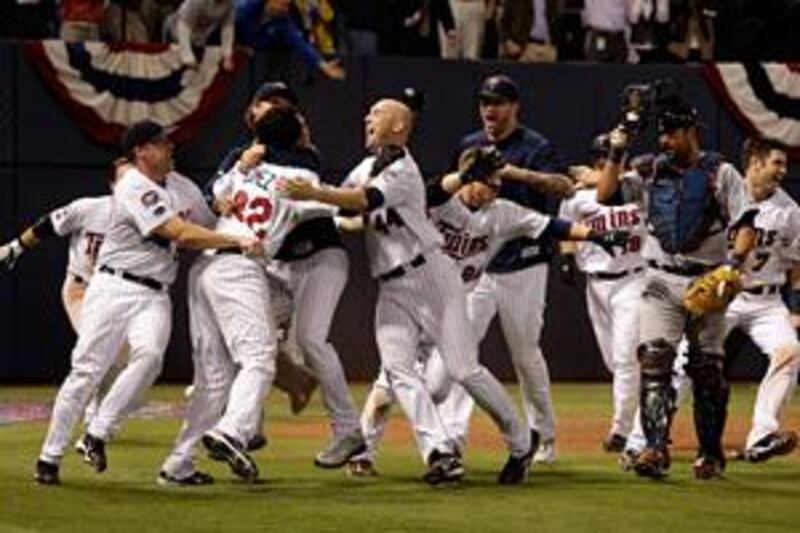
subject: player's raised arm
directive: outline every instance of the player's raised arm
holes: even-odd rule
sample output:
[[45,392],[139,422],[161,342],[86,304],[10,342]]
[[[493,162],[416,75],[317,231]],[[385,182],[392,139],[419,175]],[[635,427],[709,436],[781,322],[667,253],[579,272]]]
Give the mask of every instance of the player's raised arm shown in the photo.
[[616,128],[609,135],[610,148],[608,157],[606,163],[601,171],[599,180],[596,187],[597,191],[597,201],[601,203],[608,203],[615,197],[619,190],[620,186],[620,177],[624,169],[623,163],[625,158],[628,140],[628,135],[620,128]]

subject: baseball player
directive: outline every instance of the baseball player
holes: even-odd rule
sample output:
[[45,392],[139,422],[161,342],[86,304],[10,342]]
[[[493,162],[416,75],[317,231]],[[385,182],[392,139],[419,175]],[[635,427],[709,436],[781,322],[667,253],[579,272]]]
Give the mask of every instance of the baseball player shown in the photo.
[[[214,184],[214,195],[233,204],[232,212],[218,219],[217,230],[225,233],[258,237],[264,248],[261,258],[243,256],[238,249],[221,250],[192,268],[192,285],[190,292],[194,369],[194,391],[188,404],[186,420],[173,451],[164,464],[158,479],[160,483],[195,485],[211,483],[213,479],[207,474],[196,470],[193,459],[193,446],[201,439],[213,459],[227,462],[235,474],[248,481],[258,479],[258,467],[247,452],[246,445],[259,430],[262,405],[274,377],[278,342],[275,318],[266,307],[270,300],[269,285],[263,262],[276,254],[287,234],[305,219],[321,216],[330,216],[333,210],[330,206],[309,202],[293,202],[280,197],[275,188],[279,180],[294,178],[316,182],[319,177],[306,169],[262,162],[256,167],[244,169],[239,163]],[[275,106],[256,123],[257,138],[271,153],[291,150],[301,133],[301,125],[293,108]]]
[[[275,258],[287,265],[289,286],[293,297],[295,312],[292,320],[296,344],[315,377],[319,381],[322,398],[330,418],[333,437],[328,446],[316,455],[315,464],[320,467],[331,468],[342,466],[364,443],[357,414],[339,357],[328,338],[334,313],[347,281],[349,261],[332,217],[318,217],[305,221],[291,231]],[[246,144],[232,150],[220,167],[218,175],[225,174],[236,162],[248,166],[255,166],[262,161],[319,171],[319,157],[311,142],[309,130],[302,116],[298,113],[303,129],[300,141],[290,150],[276,154],[265,151],[262,144],[249,140]],[[257,119],[275,105],[296,106],[298,102],[297,95],[283,82],[266,82],[257,90],[245,115],[245,121],[250,130]]]
[[606,205],[598,203],[595,186],[607,159],[610,147],[608,135],[597,136],[592,145],[593,170],[581,174],[581,181],[587,188],[577,191],[574,196],[561,202],[560,217],[582,222],[599,231],[614,229],[626,229],[632,234],[622,254],[611,255],[593,243],[567,243],[577,247],[574,257],[578,268],[587,276],[586,293],[587,309],[604,362],[613,377],[613,415],[610,431],[601,444],[605,451],[619,453],[623,451],[627,437],[631,430],[638,403],[639,369],[636,354],[639,324],[638,303],[643,287],[644,260],[641,255],[641,248],[645,237],[644,218],[638,204]]
[[[797,381],[800,354],[796,332],[791,319],[800,309],[794,307],[788,308],[781,298],[780,289],[787,281],[786,272],[793,269],[798,260],[798,239],[800,235],[800,212],[797,205],[779,186],[786,173],[787,158],[785,147],[777,141],[751,137],[744,143],[742,160],[745,171],[746,200],[745,213],[757,208],[754,224],[757,235],[757,246],[744,264],[744,288],[727,309],[725,316],[725,335],[738,328],[748,335],[768,358],[770,362],[757,393],[753,417],[753,424],[747,438],[742,458],[754,462],[765,461],[772,457],[789,453],[797,446],[797,434],[793,431],[779,429],[781,413],[790,400]],[[691,382],[680,368],[676,368],[673,383],[678,392],[678,404],[688,396]],[[641,452],[643,437],[639,436],[629,445],[622,460],[624,466]],[[792,287],[789,300],[791,307],[799,304]],[[795,282],[797,276],[792,276],[791,282]]]
[[[474,292],[474,328],[479,338],[483,338],[494,316],[499,315],[501,325],[522,390],[523,404],[528,424],[539,444],[533,462],[551,462],[555,460],[555,417],[550,390],[549,372],[539,344],[544,315],[550,243],[525,237],[509,240],[491,261]],[[458,154],[473,146],[495,145],[508,162],[521,171],[561,172],[565,169],[551,143],[541,135],[519,122],[520,94],[517,84],[505,75],[493,75],[484,80],[479,93],[479,107],[482,129],[463,138],[459,145]],[[534,188],[530,182],[517,182],[506,180],[501,187],[500,196],[524,206],[546,213],[546,195],[542,192],[543,182]],[[547,191],[561,198],[572,193],[571,181],[565,177],[561,180],[550,180]]]
[[75,424],[126,340],[130,349],[129,364],[120,374],[103,400],[84,437],[85,458],[99,473],[107,469],[105,442],[131,404],[157,378],[171,329],[171,305],[167,290],[176,275],[175,245],[187,248],[241,248],[249,253],[259,253],[260,245],[255,238],[229,236],[209,230],[182,217],[208,222],[213,218],[206,206],[200,190],[189,180],[172,171],[172,146],[160,125],[150,121],[142,121],[130,126],[123,139],[123,149],[135,167],[124,174],[114,188],[111,222],[99,254],[94,276],[85,296],[77,342],[72,354],[72,367],[55,400],[49,429],[36,465],[35,479],[41,484],[58,484],[60,462]]
[[[736,264],[723,264],[727,261],[725,228],[742,206],[744,193],[743,182],[737,171],[718,154],[701,150],[697,111],[684,103],[675,100],[659,110],[657,119],[661,152],[655,159],[653,175],[642,180],[619,181],[625,135],[620,129],[612,133],[612,151],[597,188],[597,200],[603,204],[622,205],[637,201],[646,215],[648,233],[642,253],[648,263],[640,307],[639,345],[637,351],[641,372],[640,398],[641,420],[648,445],[634,463],[634,470],[641,476],[658,478],[666,475],[670,465],[668,447],[670,427],[674,410],[675,392],[671,385],[672,369],[678,343],[685,332],[690,341],[686,372],[693,379],[695,424],[700,448],[693,469],[698,480],[719,477],[726,466],[721,441],[725,426],[729,389],[722,371],[723,358],[722,345],[725,331],[723,311],[727,298],[701,309],[690,296],[727,295],[739,284]],[[744,256],[740,250],[735,250],[734,263],[740,262]],[[700,294],[697,289],[704,284],[714,285]]]
[[[443,251],[455,261],[467,290],[467,312],[471,321],[473,311],[472,300],[474,287],[490,260],[508,239],[523,236],[538,238],[545,234],[558,238],[595,241],[607,253],[617,253],[612,248],[626,245],[627,232],[603,232],[562,219],[552,218],[504,199],[497,199],[504,167],[498,165],[496,173],[486,182],[472,181],[474,172],[462,166],[461,174],[450,174],[430,185],[428,189],[428,205],[430,217],[444,237]],[[450,383],[445,367],[437,350],[433,349],[431,354],[426,351],[420,354],[422,378],[437,404],[440,415],[450,435],[462,451],[466,443],[473,402],[461,386]],[[394,399],[385,371],[381,371],[369,395],[362,413],[362,430],[368,443],[368,452],[356,458],[349,466],[352,475],[374,475],[374,454],[388,418],[388,410]],[[472,148],[462,159],[469,159],[469,152],[488,150]],[[514,179],[515,174],[506,174],[506,179]]]
[[517,483],[525,478],[533,452],[528,432],[516,417],[512,402],[500,383],[478,362],[477,343],[468,324],[464,287],[452,262],[441,251],[442,238],[426,215],[425,187],[418,168],[405,147],[411,130],[411,110],[398,100],[383,99],[373,105],[365,119],[366,147],[377,154],[368,156],[350,173],[343,188],[321,188],[296,180],[287,182],[287,192],[294,198],[316,200],[365,215],[367,224],[365,235],[372,275],[380,282],[376,314],[376,338],[382,362],[398,400],[410,420],[428,467],[424,479],[432,484],[459,479],[463,474],[463,468],[430,396],[414,367],[419,347],[424,343],[435,344],[440,351],[448,372],[455,382],[460,383],[495,420],[506,438],[510,455],[498,478],[503,483]]
[[[63,306],[75,333],[79,328],[83,299],[92,276],[98,253],[104,237],[111,221],[111,196],[80,198],[53,211],[28,228],[16,239],[0,247],[0,264],[11,270],[22,253],[35,247],[52,236],[69,237],[69,247],[67,267],[61,293]],[[84,424],[88,425],[96,412],[99,402],[127,362],[127,346],[123,346],[117,359],[109,372],[100,384],[97,394],[92,397],[85,411]],[[124,157],[113,161],[109,183],[112,189],[117,179],[132,166]],[[82,440],[76,442],[76,449],[83,454]]]

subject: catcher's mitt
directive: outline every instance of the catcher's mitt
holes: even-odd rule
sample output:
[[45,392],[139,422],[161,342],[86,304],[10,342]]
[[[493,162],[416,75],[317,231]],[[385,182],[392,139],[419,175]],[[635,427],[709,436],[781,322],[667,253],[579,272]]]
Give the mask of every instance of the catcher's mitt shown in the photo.
[[475,147],[467,149],[460,155],[458,166],[460,180],[464,184],[476,181],[487,181],[497,172],[502,169],[506,162],[500,152],[493,146]]
[[723,265],[695,279],[688,287],[683,298],[683,306],[693,316],[700,317],[713,312],[723,311],[742,289],[741,272],[735,267],[728,265]]

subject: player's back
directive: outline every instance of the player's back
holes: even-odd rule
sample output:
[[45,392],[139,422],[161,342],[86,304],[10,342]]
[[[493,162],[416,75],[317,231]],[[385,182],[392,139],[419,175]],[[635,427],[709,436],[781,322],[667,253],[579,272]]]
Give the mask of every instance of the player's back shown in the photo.
[[91,278],[100,248],[111,223],[112,199],[110,195],[98,197],[80,198],[54,211],[50,217],[56,234],[70,237],[67,270],[71,274],[88,282]]

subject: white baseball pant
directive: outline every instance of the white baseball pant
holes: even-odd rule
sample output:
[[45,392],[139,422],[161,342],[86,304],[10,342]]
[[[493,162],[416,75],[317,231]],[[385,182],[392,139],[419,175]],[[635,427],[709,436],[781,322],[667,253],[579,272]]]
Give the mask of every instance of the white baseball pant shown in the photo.
[[47,462],[58,463],[69,443],[71,435],[89,400],[96,392],[102,379],[113,364],[126,340],[130,348],[130,362],[113,384],[88,430],[91,434],[104,440],[109,437],[111,428],[118,424],[130,407],[154,381],[159,373],[171,331],[171,303],[167,291],[159,291],[100,272],[94,276],[85,296],[77,342],[72,354],[72,367],[55,400],[49,428],[40,457]]

